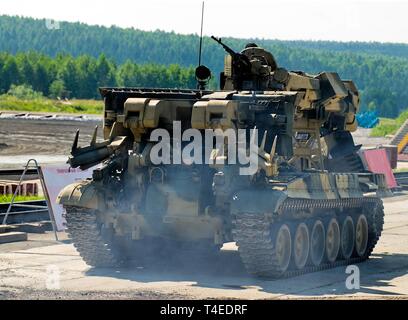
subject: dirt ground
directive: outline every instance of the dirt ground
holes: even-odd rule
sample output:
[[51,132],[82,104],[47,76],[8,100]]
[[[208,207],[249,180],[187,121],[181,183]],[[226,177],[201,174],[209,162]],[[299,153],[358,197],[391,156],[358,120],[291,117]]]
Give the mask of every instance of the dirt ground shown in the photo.
[[365,147],[375,147],[379,145],[383,145],[388,144],[390,140],[389,138],[381,137],[370,137],[371,129],[359,128],[354,132],[352,133],[355,144],[361,144]]
[[94,129],[97,124],[100,128],[98,131],[100,139],[102,136],[102,121],[73,121],[57,120],[53,121],[43,120],[7,119],[0,117],[0,168],[20,168],[31,158],[35,158],[41,164],[49,163],[66,162],[75,136],[76,130],[80,128],[80,133],[79,146],[88,146]]
[[157,260],[143,268],[134,265],[126,269],[102,269],[90,268],[85,264],[64,234],[60,234],[62,241],[56,243],[51,232],[43,235],[31,234],[28,242],[0,244],[0,299],[206,299],[210,298],[229,299],[370,299],[408,299],[408,209],[408,195],[391,198],[385,199],[385,226],[383,234],[372,256],[368,261],[358,264],[360,275],[360,290],[350,290],[346,288],[346,266],[287,279],[275,280],[264,280],[253,278],[246,273],[233,243],[225,244],[220,253],[210,258],[192,254],[187,256],[175,253],[171,259]]

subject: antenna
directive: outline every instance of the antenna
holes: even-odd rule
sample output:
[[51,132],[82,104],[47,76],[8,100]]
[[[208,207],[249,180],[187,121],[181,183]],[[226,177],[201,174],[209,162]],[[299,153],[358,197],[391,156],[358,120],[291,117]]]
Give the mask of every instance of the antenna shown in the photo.
[[199,55],[198,66],[195,71],[195,75],[197,82],[197,89],[201,90],[205,90],[205,87],[211,77],[211,72],[206,66],[202,65],[201,64],[202,47],[203,33],[203,29],[204,9],[204,0],[202,3],[202,7],[201,28],[200,38],[199,49]]
[[202,3],[202,8],[201,25],[200,39],[199,46],[199,55],[198,66],[202,65],[201,64],[202,47],[203,33],[203,28],[204,12],[204,0]]

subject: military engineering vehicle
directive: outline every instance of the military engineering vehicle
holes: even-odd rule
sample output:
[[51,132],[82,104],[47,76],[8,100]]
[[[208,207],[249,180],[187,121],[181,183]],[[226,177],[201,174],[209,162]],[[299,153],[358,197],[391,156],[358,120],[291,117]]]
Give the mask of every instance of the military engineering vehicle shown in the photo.
[[[189,245],[194,248],[219,249],[223,243],[236,241],[243,264],[250,273],[262,277],[289,276],[361,261],[369,257],[381,234],[383,225],[383,206],[379,195],[386,190],[384,176],[365,171],[350,133],[357,128],[355,117],[359,104],[359,94],[353,82],[341,80],[337,73],[325,72],[315,75],[291,71],[279,67],[272,54],[251,42],[240,52],[235,52],[219,39],[213,37],[227,52],[224,71],[220,75],[220,90],[205,90],[206,85],[211,75],[208,68],[200,66],[195,70],[199,88],[189,90],[129,88],[100,88],[105,103],[103,132],[105,141],[97,142],[95,133],[89,146],[78,148],[78,131],[68,161],[72,167],[88,168],[99,165],[93,172],[92,178],[69,185],[61,191],[58,200],[65,208],[68,232],[82,257],[90,266],[116,266],[126,262],[128,255],[171,242]],[[180,160],[181,150],[194,138],[199,138],[212,150],[198,157],[195,162]],[[240,152],[229,153],[229,147],[239,145],[242,154],[251,156],[257,166],[250,173],[242,174],[243,164],[228,161]],[[173,149],[169,163],[157,163],[151,153],[159,145],[168,146],[161,151]],[[244,140],[235,140],[221,134],[228,130],[236,134],[240,130],[247,133]],[[208,129],[222,135],[222,149],[216,143],[216,137],[204,134]],[[156,139],[157,128],[169,133],[169,138]],[[256,143],[255,152],[251,147],[251,142]]]

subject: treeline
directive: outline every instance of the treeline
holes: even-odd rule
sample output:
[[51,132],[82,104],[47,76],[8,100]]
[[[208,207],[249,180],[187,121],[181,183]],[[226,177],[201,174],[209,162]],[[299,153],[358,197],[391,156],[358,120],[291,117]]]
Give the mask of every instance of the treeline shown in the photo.
[[[133,85],[169,87],[194,87],[193,70],[197,63],[198,35],[182,35],[159,31],[147,32],[129,28],[91,26],[80,23],[61,22],[58,29],[47,29],[45,20],[18,17],[0,16],[0,50],[14,55],[21,52],[35,51],[56,58],[50,67],[44,66],[50,78],[40,75],[45,72],[40,66],[38,71],[41,79],[48,79],[43,83],[35,83],[45,94],[49,93],[52,82],[62,79],[66,88],[79,97],[93,96],[97,86],[102,84]],[[336,71],[345,79],[351,79],[356,83],[361,95],[362,109],[376,110],[382,116],[394,117],[408,105],[408,45],[398,44],[361,43],[357,42],[345,43],[325,41],[285,41],[256,39],[243,39],[225,38],[224,41],[235,50],[241,50],[248,41],[255,42],[273,53],[279,65],[290,70],[302,70],[312,74],[324,71]],[[221,47],[206,36],[203,45],[203,63],[210,67],[216,80],[223,67],[225,53]],[[38,60],[46,66],[51,58],[43,56]],[[155,64],[166,65],[176,64],[168,68]],[[63,66],[57,65],[63,60]],[[78,73],[75,77],[73,70]],[[174,72],[170,69],[179,70]]]
[[127,86],[179,88],[194,88],[196,84],[194,74],[194,68],[183,68],[178,65],[171,65],[167,66],[155,64],[145,64],[141,65],[128,61],[118,66],[103,54],[96,58],[86,55],[82,55],[74,58],[70,55],[60,54],[54,58],[35,52],[12,54],[0,53],[0,93],[7,93],[12,86],[24,84],[30,86],[36,91],[41,92],[44,96],[57,97],[66,96],[72,98],[90,99],[99,97],[98,87],[109,86]]
[[[0,51],[5,51],[13,53],[32,50],[44,53],[51,56],[64,52],[77,56],[83,54],[87,54],[97,57],[102,52],[115,59],[118,63],[122,63],[128,59],[134,60],[140,63],[147,62],[157,62],[157,59],[163,59],[162,63],[176,63],[184,65],[196,64],[198,35],[181,35],[173,32],[153,31],[143,31],[133,28],[105,27],[81,23],[59,22],[59,29],[47,29],[46,19],[38,19],[14,16],[0,15]],[[243,39],[225,38],[225,40],[239,46],[248,42],[260,42],[265,48],[272,49],[278,47],[322,50],[329,51],[359,53],[374,55],[378,54],[404,58],[408,58],[408,44],[394,43],[362,42],[313,41],[295,40],[277,40],[257,39],[255,33],[252,39]],[[210,62],[219,53],[224,52],[213,41],[205,37],[205,55]],[[220,34],[214,36],[221,36],[224,31],[220,30]],[[217,50],[213,56],[214,49]]]
[[284,45],[296,48],[313,49],[325,50],[329,51],[348,52],[372,54],[378,54],[404,58],[408,58],[408,45],[401,43],[390,43],[368,42],[358,42],[354,41],[350,42],[326,41],[312,41],[294,40],[286,41],[274,40],[270,40]]

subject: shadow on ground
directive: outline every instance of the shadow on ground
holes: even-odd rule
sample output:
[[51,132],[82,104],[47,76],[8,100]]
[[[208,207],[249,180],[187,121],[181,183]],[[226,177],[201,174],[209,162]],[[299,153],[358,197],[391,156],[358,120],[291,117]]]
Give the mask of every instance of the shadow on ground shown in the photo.
[[126,268],[118,269],[110,269],[92,268],[87,271],[87,276],[98,276],[111,277],[146,283],[168,281],[188,282],[193,286],[208,288],[234,290],[244,290],[250,288],[254,288],[262,292],[273,294],[277,297],[288,295],[299,296],[348,295],[359,293],[365,295],[408,295],[408,287],[406,292],[398,292],[393,289],[392,280],[408,273],[408,255],[402,254],[380,254],[374,255],[368,261],[358,264],[360,272],[360,290],[347,290],[346,285],[346,280],[349,275],[345,272],[346,266],[286,279],[267,280],[254,278],[248,275],[236,250],[222,250],[217,254],[201,254],[179,251],[169,254],[162,253],[161,257],[145,256],[143,263],[133,259]]

